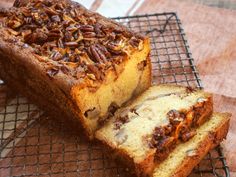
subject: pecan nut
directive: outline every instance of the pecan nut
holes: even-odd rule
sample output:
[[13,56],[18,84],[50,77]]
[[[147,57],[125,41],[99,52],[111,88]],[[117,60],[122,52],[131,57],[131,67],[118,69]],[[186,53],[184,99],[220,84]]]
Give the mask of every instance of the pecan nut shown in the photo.
[[50,57],[55,61],[57,61],[61,60],[63,56],[62,56],[60,52],[56,51],[54,51],[51,55]]
[[81,25],[80,28],[81,31],[86,32],[94,32],[94,27],[91,25]]
[[101,80],[102,80],[103,76],[104,77],[100,70],[98,69],[99,68],[94,65],[88,65],[87,67],[89,71],[93,73],[95,75],[96,79]]
[[129,44],[130,44],[134,47],[138,47],[140,42],[140,40],[134,37],[133,37],[129,40]]
[[46,34],[42,31],[37,29],[34,33],[27,35],[26,35],[24,39],[26,43],[30,44],[34,43],[38,44],[41,44],[47,41],[48,37],[47,34]]
[[59,73],[59,68],[54,67],[49,69],[48,68],[47,72],[46,72],[49,77],[52,78]]
[[167,116],[169,120],[172,125],[176,125],[183,121],[185,116],[186,115],[182,115],[184,114],[179,112],[180,111],[174,110],[170,110],[167,114]]
[[20,27],[22,24],[22,22],[18,19],[16,20],[12,20],[8,21],[7,26],[13,29]]
[[102,50],[99,49],[98,45],[93,45],[89,47],[88,50],[89,55],[92,56],[92,59],[99,63],[105,63],[107,60],[105,55],[102,51]]
[[27,24],[31,24],[33,19],[30,17],[26,17],[25,19],[24,17],[24,22]]
[[101,29],[102,25],[100,23],[96,23],[95,26],[94,30],[96,34],[96,35],[98,38],[102,38],[106,36],[105,35],[103,31]]
[[52,17],[51,15],[51,20],[54,22],[61,22],[61,17],[60,19],[59,15],[53,15]]
[[117,43],[113,42],[109,42],[109,44],[108,42],[106,46],[109,51],[115,54],[121,54],[122,52],[121,48],[122,50],[122,46]]
[[75,48],[79,46],[80,45],[76,42],[65,42],[64,44],[66,47]]
[[44,11],[50,16],[57,15],[59,15],[59,13],[50,7],[44,7]]
[[97,35],[96,34],[95,32],[88,32],[90,31],[86,32],[82,33],[82,34],[84,38],[84,39],[88,39],[93,38]]
[[186,132],[186,133],[181,135],[181,140],[185,142],[192,138],[192,137],[196,135],[196,131],[189,131],[191,132]]
[[175,138],[173,137],[166,137],[164,138],[160,141],[158,143],[157,148],[158,150],[169,149],[167,148],[171,147],[172,143],[173,145],[175,141]]

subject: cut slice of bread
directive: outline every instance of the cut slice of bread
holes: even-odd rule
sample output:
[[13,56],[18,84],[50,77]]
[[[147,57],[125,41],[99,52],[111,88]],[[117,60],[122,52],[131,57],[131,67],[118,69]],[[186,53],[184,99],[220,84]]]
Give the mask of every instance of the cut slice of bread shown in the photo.
[[229,122],[231,114],[227,113],[214,113],[211,119],[204,124],[196,130],[197,134],[193,138],[187,142],[179,144],[169,155],[168,158],[158,165],[156,167],[154,170],[153,177],[184,177],[189,175],[194,167],[196,166],[207,153],[210,150],[219,144],[226,137],[229,127]]
[[125,107],[119,109],[101,129],[96,132],[96,138],[102,142],[112,150],[114,155],[123,161],[131,169],[135,169],[135,173],[139,176],[151,174],[155,166],[155,161],[163,161],[172,149],[180,142],[189,140],[195,133],[195,128],[204,123],[209,118],[212,113],[212,95],[201,90],[197,90],[187,87],[172,85],[159,85],[157,86],[152,86],[140,96]]

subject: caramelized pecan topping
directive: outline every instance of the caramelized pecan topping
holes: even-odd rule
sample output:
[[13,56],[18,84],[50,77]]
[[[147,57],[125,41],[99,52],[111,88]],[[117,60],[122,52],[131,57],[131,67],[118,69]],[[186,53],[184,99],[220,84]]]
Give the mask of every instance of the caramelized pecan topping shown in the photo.
[[169,125],[164,126],[165,135],[170,135],[174,127],[174,126],[171,125],[171,124],[167,124]]
[[4,17],[8,15],[10,13],[4,8],[0,8],[0,17]]
[[52,78],[54,76],[57,74],[58,74],[59,70],[59,68],[54,67],[47,70],[47,75]]
[[70,70],[69,71],[68,67],[64,66],[61,66],[60,69],[64,74],[68,74]]
[[104,75],[100,72],[98,67],[95,65],[89,65],[87,66],[89,71],[92,73],[94,73],[94,74],[96,78],[96,79],[101,80],[104,78]]
[[71,48],[75,48],[79,46],[80,45],[76,42],[66,42],[63,44],[67,47]]
[[51,55],[52,60],[58,61],[61,60],[62,56],[63,57],[60,52],[56,51],[54,51]]
[[130,44],[134,47],[138,47],[139,45],[140,40],[134,37],[132,37],[129,41]]
[[51,15],[51,20],[54,22],[61,22],[61,19],[59,15],[53,15],[52,17]]
[[[141,36],[135,35],[125,30],[117,25],[113,25],[108,22],[107,24],[97,15],[84,10],[81,6],[74,3],[60,1],[58,0],[26,0],[30,2],[15,0],[14,7],[7,11],[0,10],[0,18],[3,17],[5,27],[7,27],[12,30],[10,33],[20,38],[19,39],[23,42],[30,45],[39,56],[47,57],[51,60],[66,64],[68,62],[76,63],[80,66],[86,68],[88,64],[93,65],[106,63],[113,59],[116,62],[117,55],[122,55],[128,51],[124,51],[123,47],[129,45],[135,48],[139,48],[139,45],[143,40]],[[88,66],[88,70],[94,73],[89,73],[89,78],[93,78],[93,74],[97,79],[103,79],[103,73],[105,68],[101,69],[96,67]],[[69,67],[71,75],[75,77],[75,67]],[[50,72],[50,76],[55,75],[56,71]]]
[[91,25],[81,25],[80,28],[81,31],[84,32],[94,32],[94,27]]
[[99,63],[105,63],[107,60],[105,55],[100,49],[98,46],[99,45],[91,45],[88,49],[88,54],[92,57],[94,62]]
[[103,26],[99,23],[96,23],[94,28],[95,34],[96,32],[96,37],[100,38],[104,38],[105,36],[105,35],[101,28]]

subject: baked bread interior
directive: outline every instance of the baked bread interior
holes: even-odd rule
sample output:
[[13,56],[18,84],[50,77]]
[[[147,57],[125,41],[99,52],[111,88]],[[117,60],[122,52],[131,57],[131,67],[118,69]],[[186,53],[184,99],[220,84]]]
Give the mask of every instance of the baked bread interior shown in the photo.
[[212,95],[201,90],[198,90],[187,87],[171,85],[159,85],[151,87],[128,105],[116,111],[115,115],[100,129],[96,133],[96,138],[111,149],[117,158],[124,162],[130,169],[134,169],[137,176],[149,175],[151,174],[156,163],[162,162],[174,148],[178,143],[186,142],[196,135],[196,128],[203,124],[212,115]]

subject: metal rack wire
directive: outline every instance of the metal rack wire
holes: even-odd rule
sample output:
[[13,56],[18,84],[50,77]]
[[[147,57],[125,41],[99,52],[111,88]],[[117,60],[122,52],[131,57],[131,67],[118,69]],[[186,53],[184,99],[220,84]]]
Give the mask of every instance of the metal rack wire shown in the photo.
[[[0,170],[0,176],[75,176],[84,177],[91,176],[96,177],[100,176],[109,177],[122,176],[120,177],[130,176],[129,171],[106,157],[106,153],[99,144],[86,141],[82,136],[78,136],[77,131],[69,129],[63,119],[59,121],[55,121],[47,116],[35,106],[24,98],[20,96],[16,96],[10,92],[6,85],[2,82],[0,85]],[[185,34],[180,21],[175,13],[165,13],[161,14],[157,14],[120,17],[114,19],[134,30],[150,36],[152,49],[151,56],[153,68],[153,83],[172,83],[186,85],[203,88],[201,81],[188,46]],[[229,171],[221,147],[219,146],[211,151],[193,171],[190,176],[229,176]]]

